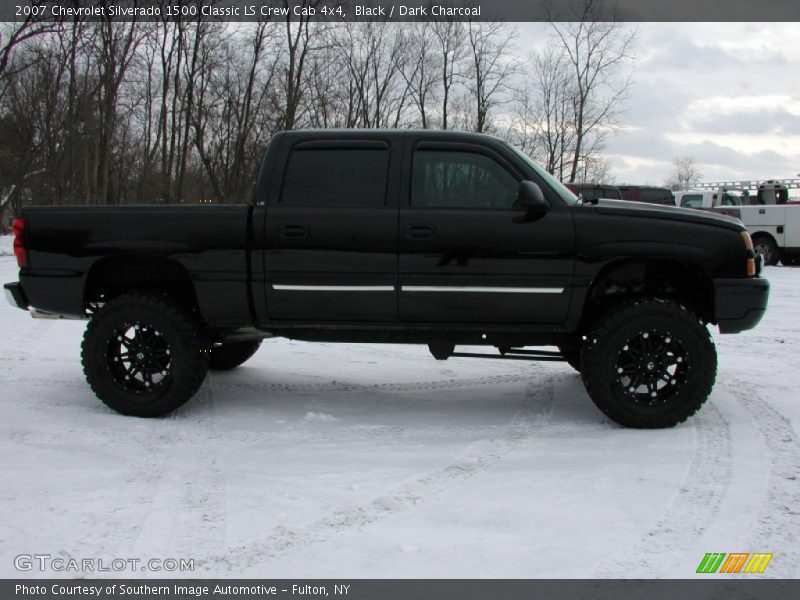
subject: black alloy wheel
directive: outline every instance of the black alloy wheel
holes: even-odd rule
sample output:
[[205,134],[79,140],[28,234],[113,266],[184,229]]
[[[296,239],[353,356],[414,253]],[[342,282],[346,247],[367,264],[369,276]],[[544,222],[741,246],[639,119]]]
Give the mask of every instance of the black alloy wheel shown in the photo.
[[170,346],[163,334],[154,326],[137,322],[133,323],[123,323],[121,327],[113,330],[109,338],[106,355],[107,367],[117,383],[124,389],[140,394],[150,392],[168,383],[172,366]]
[[616,371],[616,382],[626,397],[635,403],[643,403],[649,405],[662,404],[671,400],[678,394],[685,383],[691,368],[690,357],[683,344],[668,331],[650,330],[637,333],[625,342],[617,354]]

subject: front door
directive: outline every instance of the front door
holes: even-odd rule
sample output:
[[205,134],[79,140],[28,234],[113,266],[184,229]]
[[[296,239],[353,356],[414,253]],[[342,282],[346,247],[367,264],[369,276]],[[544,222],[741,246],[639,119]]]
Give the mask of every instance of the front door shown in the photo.
[[405,173],[410,179],[408,198],[401,202],[399,230],[399,317],[403,322],[552,324],[565,321],[570,299],[574,260],[574,229],[571,215],[565,204],[551,197],[551,209],[540,219],[525,221],[523,211],[514,207],[520,182],[527,177],[498,151],[478,144],[429,141],[421,138],[407,148],[406,161],[411,163]]

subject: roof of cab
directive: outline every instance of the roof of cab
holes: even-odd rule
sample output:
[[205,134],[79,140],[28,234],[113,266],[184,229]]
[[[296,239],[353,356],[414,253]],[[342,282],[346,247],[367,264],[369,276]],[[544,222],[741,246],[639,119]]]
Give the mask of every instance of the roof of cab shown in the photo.
[[395,138],[409,135],[415,137],[425,137],[429,139],[456,139],[464,141],[485,142],[489,140],[496,142],[504,142],[501,138],[489,134],[452,130],[412,129],[304,129],[281,132],[277,135],[293,138],[297,137],[323,139],[331,138],[340,139],[346,139]]

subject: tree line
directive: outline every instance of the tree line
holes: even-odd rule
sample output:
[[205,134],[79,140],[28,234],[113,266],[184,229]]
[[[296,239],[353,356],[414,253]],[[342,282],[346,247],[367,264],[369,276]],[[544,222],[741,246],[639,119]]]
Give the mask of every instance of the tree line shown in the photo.
[[616,125],[629,82],[634,32],[619,22],[588,20],[586,13],[580,22],[549,24],[543,49],[525,55],[517,26],[500,23],[446,21],[397,24],[374,22],[328,24],[295,17],[254,23],[222,23],[211,20],[144,22],[83,21],[4,23],[0,40],[0,199],[5,217],[16,215],[23,204],[52,205],[153,203],[247,202],[266,142],[278,131],[305,128],[437,128],[491,133],[512,141],[563,181],[607,178],[609,169],[602,157],[603,140]]

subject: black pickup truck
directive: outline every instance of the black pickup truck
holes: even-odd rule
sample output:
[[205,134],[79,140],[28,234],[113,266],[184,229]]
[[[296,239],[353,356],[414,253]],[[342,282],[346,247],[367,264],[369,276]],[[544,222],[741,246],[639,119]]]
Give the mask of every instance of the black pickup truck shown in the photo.
[[[590,397],[608,417],[628,427],[671,427],[695,413],[709,396],[716,374],[716,353],[706,325],[715,323],[723,334],[754,328],[765,311],[769,291],[745,228],[737,219],[696,211],[614,200],[581,201],[522,152],[494,137],[456,132],[362,131],[299,131],[276,134],[268,144],[250,205],[27,208],[15,224],[15,251],[20,268],[19,282],[4,285],[9,301],[36,317],[89,319],[81,351],[88,385],[104,403],[121,413],[145,417],[159,416],[181,406],[199,389],[208,369],[230,369],[251,358],[264,338],[283,337],[310,341],[427,344],[436,359],[454,356],[566,361],[581,373]],[[498,352],[458,352],[457,345],[484,345]]]

